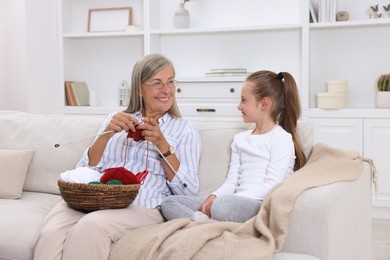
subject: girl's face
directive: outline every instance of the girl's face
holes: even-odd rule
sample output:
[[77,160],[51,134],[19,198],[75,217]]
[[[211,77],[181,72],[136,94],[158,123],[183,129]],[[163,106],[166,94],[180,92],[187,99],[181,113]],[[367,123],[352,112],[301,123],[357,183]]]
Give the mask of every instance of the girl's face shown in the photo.
[[172,105],[174,101],[175,95],[174,73],[172,67],[166,66],[159,71],[146,82],[142,84],[141,91],[143,99],[144,107],[145,107],[144,116],[153,117],[160,116],[169,110]]
[[238,106],[238,110],[240,110],[242,114],[243,120],[245,123],[249,123],[256,122],[258,121],[262,113],[261,105],[261,101],[257,101],[255,97],[252,92],[253,86],[250,82],[244,82],[242,87],[241,94],[241,100]]

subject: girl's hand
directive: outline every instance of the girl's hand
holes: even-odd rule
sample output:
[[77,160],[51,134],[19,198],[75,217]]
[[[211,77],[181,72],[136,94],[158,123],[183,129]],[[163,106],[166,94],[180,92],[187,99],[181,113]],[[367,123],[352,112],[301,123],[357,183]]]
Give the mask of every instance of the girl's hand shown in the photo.
[[202,203],[200,210],[210,218],[211,218],[211,208],[213,203],[216,198],[216,196],[212,194],[213,195],[208,196],[206,200]]

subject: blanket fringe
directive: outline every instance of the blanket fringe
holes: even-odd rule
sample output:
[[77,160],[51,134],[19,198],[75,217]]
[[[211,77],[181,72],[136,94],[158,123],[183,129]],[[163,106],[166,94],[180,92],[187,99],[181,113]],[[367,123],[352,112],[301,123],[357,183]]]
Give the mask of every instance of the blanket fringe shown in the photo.
[[375,195],[376,199],[378,197],[379,187],[378,178],[378,174],[376,166],[373,160],[369,158],[361,157],[361,158],[363,162],[367,162],[370,166],[371,170],[371,178],[373,185],[374,183],[375,191]]

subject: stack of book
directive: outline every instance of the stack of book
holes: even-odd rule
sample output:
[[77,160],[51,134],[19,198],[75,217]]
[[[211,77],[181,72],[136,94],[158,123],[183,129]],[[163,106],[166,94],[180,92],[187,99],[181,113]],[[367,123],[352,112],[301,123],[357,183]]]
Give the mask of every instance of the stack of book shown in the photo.
[[66,101],[68,106],[89,106],[89,91],[86,82],[66,81],[65,84],[65,93]]
[[216,69],[210,69],[209,72],[206,72],[206,76],[247,76],[248,74],[247,70],[244,68],[218,68]]
[[324,22],[335,22],[336,20],[337,4],[337,0],[310,0],[310,15],[313,23],[319,22],[321,23]]

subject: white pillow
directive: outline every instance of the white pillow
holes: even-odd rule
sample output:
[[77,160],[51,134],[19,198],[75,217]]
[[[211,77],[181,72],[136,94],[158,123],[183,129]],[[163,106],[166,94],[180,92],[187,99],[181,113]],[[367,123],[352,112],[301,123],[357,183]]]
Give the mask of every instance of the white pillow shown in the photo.
[[22,192],[27,170],[33,156],[34,151],[28,150],[0,150],[0,198],[15,199],[20,198]]

